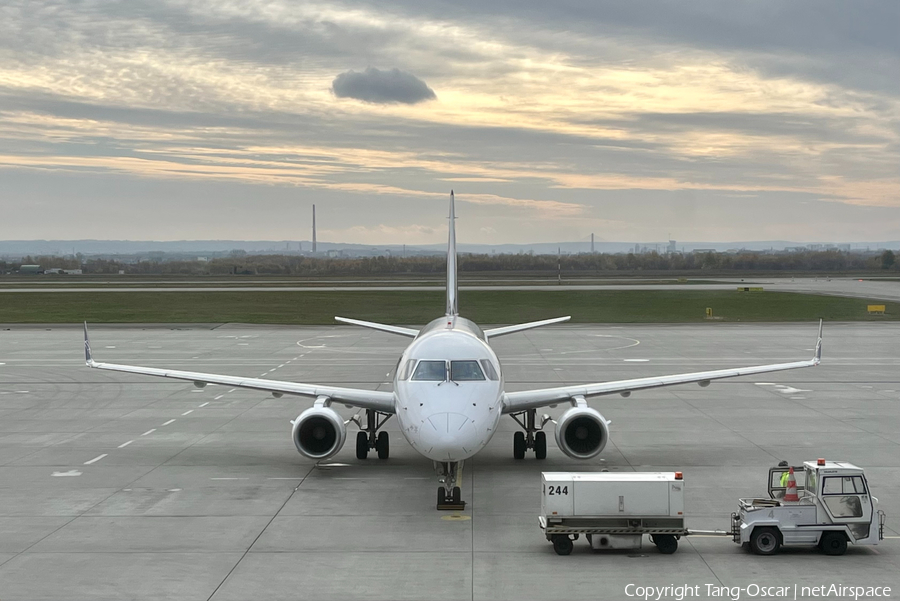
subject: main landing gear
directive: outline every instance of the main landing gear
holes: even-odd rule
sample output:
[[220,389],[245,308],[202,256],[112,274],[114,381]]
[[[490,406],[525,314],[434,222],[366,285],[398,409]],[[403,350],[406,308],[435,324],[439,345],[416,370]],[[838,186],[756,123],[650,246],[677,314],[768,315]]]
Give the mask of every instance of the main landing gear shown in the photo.
[[439,510],[465,510],[466,502],[461,500],[461,490],[458,483],[461,483],[463,462],[434,462],[436,471],[438,472],[439,480],[442,484],[437,490],[437,501],[436,508]]
[[513,443],[514,458],[518,460],[524,459],[527,450],[533,449],[536,459],[541,460],[546,459],[547,453],[547,444],[546,433],[542,430],[544,425],[551,419],[547,414],[543,416],[539,425],[536,424],[536,410],[532,409],[509,415],[525,430],[514,432]]
[[356,415],[352,419],[362,430],[357,433],[356,446],[356,454],[357,458],[362,460],[367,458],[370,449],[375,449],[379,459],[389,459],[389,434],[385,431],[378,432],[393,414],[379,412],[371,409],[366,409],[366,426],[364,427]]

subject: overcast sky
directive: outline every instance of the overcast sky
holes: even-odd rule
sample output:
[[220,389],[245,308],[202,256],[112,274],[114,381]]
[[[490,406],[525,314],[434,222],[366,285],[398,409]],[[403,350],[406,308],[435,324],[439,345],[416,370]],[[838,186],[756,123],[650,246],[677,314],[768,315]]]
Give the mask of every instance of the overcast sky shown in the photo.
[[859,0],[632,2],[517,0],[388,0],[349,2],[278,0],[4,0],[0,6],[0,239],[309,239],[310,206],[316,203],[320,240],[368,243],[435,243],[445,239],[448,191],[456,190],[461,242],[516,243],[596,239],[612,241],[709,240],[875,241],[900,238],[900,2]]

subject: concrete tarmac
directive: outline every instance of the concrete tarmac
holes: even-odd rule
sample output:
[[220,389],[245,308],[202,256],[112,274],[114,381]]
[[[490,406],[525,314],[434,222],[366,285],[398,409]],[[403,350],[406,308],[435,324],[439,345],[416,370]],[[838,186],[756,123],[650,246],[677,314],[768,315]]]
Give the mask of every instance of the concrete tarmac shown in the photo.
[[[470,504],[463,513],[434,510],[436,482],[430,462],[413,451],[389,420],[391,459],[355,459],[352,423],[344,450],[319,466],[297,454],[290,437],[290,421],[312,402],[214,386],[198,389],[189,384],[84,368],[80,328],[0,326],[0,600],[493,599],[630,599],[627,586],[700,586],[694,598],[719,598],[706,585],[740,587],[744,600],[753,586],[890,586],[900,592],[900,360],[896,348],[900,324],[827,324],[821,367],[718,382],[706,388],[690,385],[591,400],[611,422],[611,442],[599,457],[585,462],[570,460],[555,447],[550,423],[548,460],[512,459],[513,420],[507,418],[489,446],[465,466],[463,496]],[[757,557],[725,538],[687,537],[674,555],[660,555],[648,541],[641,552],[592,552],[582,539],[569,557],[557,557],[537,526],[541,471],[684,471],[688,525],[697,529],[727,529],[738,498],[765,494],[767,469],[783,458],[794,464],[819,457],[852,461],[866,468],[871,487],[888,516],[886,540],[876,547],[852,547],[844,557],[826,557],[813,548],[789,548],[776,557]],[[764,325],[735,324],[592,326],[555,326],[501,338],[495,343],[510,390],[804,359],[812,355],[816,323]],[[407,339],[351,327],[181,326],[177,328],[95,327],[91,335],[97,360],[390,390],[390,373]]]

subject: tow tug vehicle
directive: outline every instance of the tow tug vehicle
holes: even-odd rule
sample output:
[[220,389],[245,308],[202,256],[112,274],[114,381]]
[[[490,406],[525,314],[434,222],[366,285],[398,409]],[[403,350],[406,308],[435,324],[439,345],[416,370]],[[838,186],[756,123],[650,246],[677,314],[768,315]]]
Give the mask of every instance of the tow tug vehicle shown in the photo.
[[[769,469],[768,498],[744,498],[739,500],[739,512],[732,514],[732,533],[734,542],[748,546],[755,553],[761,555],[775,555],[782,545],[817,545],[826,555],[841,555],[845,553],[849,542],[858,545],[877,545],[884,537],[885,513],[878,509],[878,500],[870,494],[868,483],[863,469],[847,462],[819,460],[807,461],[799,469],[781,466]],[[787,483],[782,484],[783,475],[788,471]]]

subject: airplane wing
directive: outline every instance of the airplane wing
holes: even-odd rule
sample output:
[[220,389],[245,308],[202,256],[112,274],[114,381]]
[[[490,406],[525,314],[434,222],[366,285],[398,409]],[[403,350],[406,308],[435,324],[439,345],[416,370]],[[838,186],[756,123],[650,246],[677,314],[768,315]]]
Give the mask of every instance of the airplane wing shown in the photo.
[[418,335],[419,331],[414,329],[395,326],[373,322],[345,318],[336,316],[334,319],[340,322],[369,328],[414,338]]
[[563,322],[570,320],[571,316],[555,318],[513,325],[485,330],[485,335],[488,340],[500,336],[551,324]]
[[154,368],[97,362],[93,360],[86,322],[84,328],[85,363],[92,368],[191,381],[201,387],[207,384],[216,384],[271,392],[277,395],[288,394],[315,398],[321,396],[328,397],[334,402],[365,409],[372,409],[386,413],[395,413],[394,396],[392,392],[376,391],[263,379]]
[[822,321],[820,320],[818,337],[814,356],[811,360],[750,367],[716,370],[683,374],[632,379],[599,383],[577,385],[518,392],[505,393],[503,414],[513,413],[569,401],[573,397],[580,396],[587,397],[618,393],[628,397],[632,391],[696,382],[705,387],[712,380],[816,366],[820,363],[822,344]]

